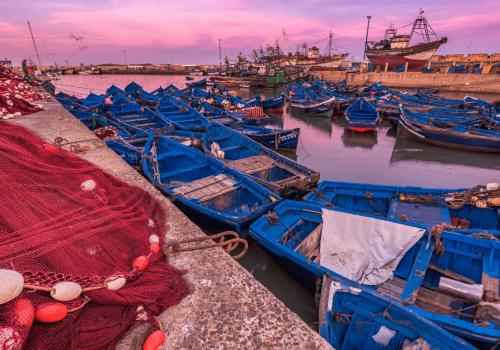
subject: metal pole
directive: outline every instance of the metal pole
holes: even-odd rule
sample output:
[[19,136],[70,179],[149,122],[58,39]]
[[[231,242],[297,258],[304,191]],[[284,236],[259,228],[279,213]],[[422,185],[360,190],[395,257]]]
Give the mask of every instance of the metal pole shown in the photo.
[[126,56],[126,52],[124,49],[124,52],[125,64],[128,65],[127,63]]
[[220,64],[220,68],[222,71],[222,67],[221,52],[221,39],[217,39],[219,40],[219,48]]
[[366,54],[365,52],[367,43],[369,28],[369,23],[372,16],[367,16],[368,19],[367,30],[366,36],[365,43],[364,53],[363,60],[365,60]]
[[29,21],[27,22],[29,26],[30,32],[34,46],[38,61],[39,69],[41,72],[41,64],[39,55],[37,49],[36,45],[32,32],[31,27]]

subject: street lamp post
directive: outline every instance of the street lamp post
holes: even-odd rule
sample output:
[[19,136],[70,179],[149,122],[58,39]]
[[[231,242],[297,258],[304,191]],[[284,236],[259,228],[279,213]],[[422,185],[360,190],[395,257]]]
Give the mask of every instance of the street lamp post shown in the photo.
[[366,54],[365,52],[367,43],[368,36],[369,26],[370,20],[372,16],[367,16],[368,22],[367,27],[367,31],[366,35],[365,44],[364,53],[363,60],[365,60]]
[[220,64],[220,69],[222,69],[222,65],[221,54],[221,39],[217,39],[219,40],[219,48]]

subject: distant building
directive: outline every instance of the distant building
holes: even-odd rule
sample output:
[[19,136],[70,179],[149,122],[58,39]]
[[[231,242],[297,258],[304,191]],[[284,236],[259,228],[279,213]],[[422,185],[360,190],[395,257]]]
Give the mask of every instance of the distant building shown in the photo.
[[6,58],[4,59],[6,60],[0,60],[0,65],[1,65],[6,68],[11,69],[12,69],[12,62]]

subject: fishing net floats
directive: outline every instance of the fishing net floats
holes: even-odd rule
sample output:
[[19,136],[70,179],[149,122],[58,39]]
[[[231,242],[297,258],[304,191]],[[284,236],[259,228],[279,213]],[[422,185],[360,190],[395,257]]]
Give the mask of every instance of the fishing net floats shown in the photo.
[[[110,291],[116,291],[122,288],[130,277],[136,277],[136,273],[146,268],[152,255],[160,253],[160,239],[158,235],[152,234],[148,237],[150,254],[137,257],[132,264],[132,270],[127,274],[111,276],[101,284],[84,288],[77,283],[70,281],[59,282],[51,287],[47,287],[25,283],[24,275],[16,271],[7,269],[0,269],[0,305],[13,302],[17,311],[17,322],[19,326],[30,327],[34,320],[44,323],[53,323],[63,320],[68,314],[84,307],[91,299],[81,293],[106,288]],[[48,292],[54,301],[40,304],[35,307],[30,299],[19,297],[24,290]],[[145,342],[143,349],[154,350],[163,344],[165,337],[159,322],[155,317],[155,322],[160,329],[152,333]],[[96,187],[95,181],[90,179],[83,182],[79,188],[83,191],[93,191]],[[138,308],[138,320],[148,321],[149,317],[140,304]],[[155,222],[150,218],[147,223],[148,228],[155,228]],[[69,306],[61,302],[68,302]],[[81,302],[77,300],[81,296]],[[143,315],[140,314],[141,308]]]

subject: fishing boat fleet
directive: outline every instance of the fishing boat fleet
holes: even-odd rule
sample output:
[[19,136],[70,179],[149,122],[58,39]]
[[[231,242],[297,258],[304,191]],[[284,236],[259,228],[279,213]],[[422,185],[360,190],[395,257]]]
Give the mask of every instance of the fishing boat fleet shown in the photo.
[[[492,349],[500,344],[500,189],[499,183],[489,183],[466,189],[442,189],[321,181],[319,173],[286,157],[283,152],[296,152],[301,130],[265,127],[271,113],[287,110],[322,117],[344,118],[345,135],[358,134],[370,138],[384,120],[397,126],[397,135],[445,147],[482,152],[500,152],[500,107],[469,96],[462,100],[442,98],[434,91],[418,90],[399,92],[376,83],[365,86],[348,86],[346,81],[331,82],[311,77],[311,66],[338,67],[348,54],[333,53],[334,43],[331,32],[326,51],[320,56],[318,47],[304,45],[295,55],[288,52],[284,29],[285,51],[268,46],[266,51],[255,52],[252,65],[242,55],[233,69],[213,69],[207,79],[195,80],[190,76],[203,75],[199,69],[192,70],[183,87],[172,85],[149,92],[133,82],[122,89],[112,85],[103,95],[90,94],[84,99],[58,92],[49,81],[43,84],[60,102],[128,163],[144,174],[156,187],[197,224],[219,231],[232,230],[258,241],[274,258],[302,283],[319,295],[319,333],[336,349]],[[397,35],[397,29],[390,27],[381,42],[367,42],[366,54],[375,65],[421,67],[447,38],[429,39],[434,33],[421,12],[415,21],[410,35]],[[237,92],[255,87],[270,88],[282,87],[284,92],[263,100],[260,95],[245,99]],[[409,43],[414,33],[424,34],[425,42],[410,47]]]
[[468,189],[446,189],[387,186],[327,181],[320,182],[319,173],[288,158],[276,150],[296,150],[300,129],[286,130],[261,127],[269,117],[264,112],[286,108],[303,113],[331,116],[344,115],[346,131],[364,134],[374,133],[383,118],[397,124],[400,130],[424,141],[479,151],[499,151],[498,107],[472,97],[461,100],[444,99],[433,92],[416,90],[404,93],[393,91],[378,84],[361,87],[348,87],[345,82],[333,83],[317,79],[313,82],[302,81],[286,86],[283,94],[263,101],[259,95],[247,100],[216,82],[208,91],[189,84],[184,90],[173,85],[148,92],[134,82],[122,89],[112,85],[103,95],[92,94],[82,99],[59,92],[53,96],[127,162],[138,169],[197,224],[216,230],[232,230],[255,239],[282,265],[305,286],[319,294],[319,332],[336,349],[490,349],[500,342],[500,188],[495,182]]

